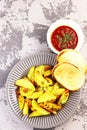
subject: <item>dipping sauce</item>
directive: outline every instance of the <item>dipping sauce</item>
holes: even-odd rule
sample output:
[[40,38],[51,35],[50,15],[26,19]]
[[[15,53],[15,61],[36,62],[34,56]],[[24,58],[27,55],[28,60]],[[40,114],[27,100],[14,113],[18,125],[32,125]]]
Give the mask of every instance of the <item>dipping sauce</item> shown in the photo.
[[52,44],[56,50],[60,51],[64,49],[75,49],[78,43],[78,38],[77,33],[74,31],[75,30],[68,26],[61,26],[57,28],[56,28],[52,34],[51,36],[51,40]]

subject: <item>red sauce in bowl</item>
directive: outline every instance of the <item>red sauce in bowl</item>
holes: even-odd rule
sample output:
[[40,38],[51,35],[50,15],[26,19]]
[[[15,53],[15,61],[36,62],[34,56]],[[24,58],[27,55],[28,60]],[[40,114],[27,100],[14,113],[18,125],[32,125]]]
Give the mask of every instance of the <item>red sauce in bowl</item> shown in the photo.
[[51,40],[52,44],[56,50],[60,51],[64,49],[75,49],[78,43],[78,38],[77,33],[74,31],[75,30],[68,26],[61,26],[57,28],[56,28],[52,34],[51,36]]

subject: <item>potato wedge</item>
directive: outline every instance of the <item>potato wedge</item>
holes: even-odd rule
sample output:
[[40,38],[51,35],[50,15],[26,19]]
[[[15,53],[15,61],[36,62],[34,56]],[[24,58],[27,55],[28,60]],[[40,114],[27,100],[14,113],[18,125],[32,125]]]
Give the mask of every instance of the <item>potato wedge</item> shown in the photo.
[[47,77],[51,75],[52,74],[52,70],[46,70],[44,73],[44,77]]
[[28,89],[29,88],[25,88],[21,87],[19,89],[20,94],[25,97],[27,97],[27,98],[33,94],[33,91]]
[[27,96],[27,98],[32,99],[36,99],[40,97],[43,93],[43,91],[38,91],[40,92],[34,92],[30,95]]
[[28,88],[33,91],[35,91],[35,88],[32,82],[30,81],[29,80],[29,79],[25,77],[26,78],[23,78],[16,80],[15,85],[18,86],[26,88]]
[[55,89],[57,89],[61,87],[61,85],[57,82],[56,81],[54,85],[53,85]]
[[65,90],[67,91],[63,91],[65,92],[63,93],[58,101],[58,105],[62,105],[66,104],[67,101],[69,97],[69,90]]
[[21,95],[18,96],[18,101],[19,109],[22,110],[24,106],[24,97]]
[[74,65],[66,62],[61,62],[63,63],[60,63],[54,67],[53,71],[53,75],[57,81],[61,84],[67,89],[73,91],[77,90],[81,88],[85,81],[85,76],[83,72],[78,68]]
[[44,73],[44,65],[38,65],[40,66],[36,66],[35,69],[35,74],[39,74],[43,75]]
[[53,86],[50,86],[46,87],[46,88],[45,92],[50,93],[52,92],[53,88]]
[[52,66],[48,65],[38,65],[40,66],[36,66],[35,71],[35,73],[40,73],[38,74],[44,75],[45,71],[46,71],[52,68]]
[[29,71],[27,75],[27,76],[30,81],[34,82],[34,76],[35,66],[32,66]]
[[24,103],[25,102],[24,104],[23,113],[25,115],[29,114],[29,110],[28,103],[28,99],[25,99]]
[[39,106],[39,104],[35,101],[37,100],[32,100],[32,106],[34,111],[37,110],[35,111],[40,111],[38,112],[42,114],[40,115],[49,115],[51,113],[47,111]]
[[63,93],[65,90],[65,88],[59,88],[55,89],[55,88],[50,92],[57,97],[58,97],[63,94]]
[[53,85],[53,80],[50,78],[46,77],[45,79],[48,83],[49,87],[51,85]]
[[35,74],[35,83],[39,86],[44,88],[50,85],[50,83],[40,74]]
[[37,101],[39,103],[43,102],[52,101],[56,100],[56,96],[49,92],[44,92],[46,93],[42,93],[44,94],[40,96]]
[[34,111],[29,115],[30,119],[32,117],[42,116],[42,114],[38,111]]
[[40,111],[36,110],[38,111],[34,111],[28,116],[30,117],[32,117],[43,116],[51,114],[49,112],[47,113],[40,113]]
[[54,103],[48,102],[44,103],[40,103],[40,106],[50,112],[54,114],[56,114],[58,110],[59,110],[63,107],[60,105],[58,105]]
[[29,99],[36,99],[40,97],[43,93],[43,90],[37,92],[33,92],[33,91],[26,88],[20,87],[20,91],[19,89],[21,95]]
[[58,88],[60,87],[56,84],[58,83],[54,84],[54,86],[48,86],[46,90],[47,93],[51,93],[52,95],[56,96],[56,98],[61,95],[62,95],[65,90],[65,88],[61,87],[63,88]]

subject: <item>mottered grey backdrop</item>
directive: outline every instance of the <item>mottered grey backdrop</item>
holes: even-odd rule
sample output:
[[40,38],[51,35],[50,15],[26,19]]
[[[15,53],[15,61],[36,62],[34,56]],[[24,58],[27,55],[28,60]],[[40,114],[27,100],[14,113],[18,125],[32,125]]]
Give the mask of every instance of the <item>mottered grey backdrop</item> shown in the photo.
[[[18,129],[25,130],[32,130],[32,128],[18,119],[11,110],[7,102],[6,92],[5,85],[7,77],[12,67],[16,64],[18,60],[23,58],[28,55],[39,52],[51,52],[47,44],[46,38],[46,34],[49,27],[52,23],[53,22],[59,19],[65,18],[70,19],[75,21],[79,24],[83,31],[85,38],[84,44],[83,45],[80,51],[87,61],[87,14],[86,16],[87,8],[87,1],[85,0],[33,0],[0,0],[0,130],[20,130]],[[72,117],[66,122],[62,125],[55,128],[55,130],[78,130],[76,129],[83,130],[87,130],[87,82],[86,82],[82,89],[81,96],[80,104],[79,104],[78,108]]]

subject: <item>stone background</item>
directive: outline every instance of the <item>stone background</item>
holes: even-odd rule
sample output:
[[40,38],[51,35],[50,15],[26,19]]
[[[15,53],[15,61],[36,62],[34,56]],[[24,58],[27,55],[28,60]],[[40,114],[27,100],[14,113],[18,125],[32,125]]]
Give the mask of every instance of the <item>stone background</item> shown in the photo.
[[[84,44],[83,45],[80,51],[86,60],[87,60],[87,14],[86,16],[87,8],[87,0],[0,0],[0,130],[30,130],[34,129],[30,127],[29,126],[18,119],[11,110],[7,102],[6,95],[5,85],[7,77],[12,67],[16,64],[18,60],[30,54],[40,52],[51,52],[47,44],[46,38],[46,34],[49,27],[53,22],[59,19],[63,18],[70,19],[75,21],[79,24],[83,31],[85,38]],[[87,78],[85,84],[82,88],[81,99],[78,108],[72,117],[66,122],[62,125],[55,128],[55,130],[78,130],[76,129],[83,130],[87,130]]]

